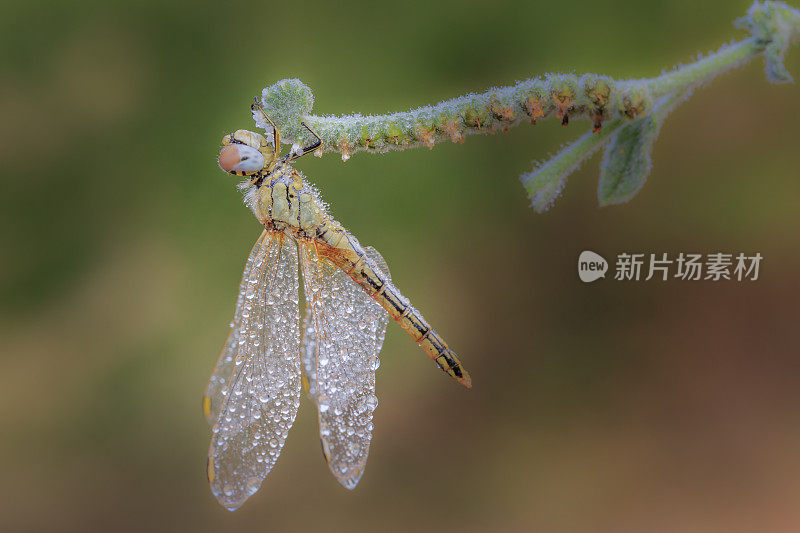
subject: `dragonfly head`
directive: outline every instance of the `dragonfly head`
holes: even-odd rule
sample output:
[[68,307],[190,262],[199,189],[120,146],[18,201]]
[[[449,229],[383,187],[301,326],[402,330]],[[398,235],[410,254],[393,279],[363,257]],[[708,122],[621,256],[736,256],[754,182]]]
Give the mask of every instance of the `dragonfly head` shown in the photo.
[[228,173],[240,176],[247,176],[255,174],[263,169],[272,167],[277,159],[275,152],[269,142],[260,134],[245,130],[237,130],[236,132],[223,136],[222,145],[218,158],[218,163],[221,169]]

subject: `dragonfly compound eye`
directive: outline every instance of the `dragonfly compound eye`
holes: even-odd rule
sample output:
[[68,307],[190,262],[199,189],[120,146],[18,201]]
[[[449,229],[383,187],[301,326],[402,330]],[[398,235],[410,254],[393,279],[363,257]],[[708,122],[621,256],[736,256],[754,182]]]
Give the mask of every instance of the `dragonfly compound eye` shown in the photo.
[[265,160],[262,154],[254,148],[243,144],[230,144],[223,147],[219,155],[218,162],[221,169],[232,174],[253,174],[262,169],[265,164]]

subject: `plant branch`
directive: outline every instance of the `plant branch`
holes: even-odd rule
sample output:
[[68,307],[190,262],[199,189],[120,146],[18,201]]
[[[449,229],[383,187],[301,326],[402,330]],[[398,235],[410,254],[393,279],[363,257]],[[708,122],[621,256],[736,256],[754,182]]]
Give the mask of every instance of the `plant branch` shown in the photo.
[[730,45],[724,46],[716,52],[691,64],[649,80],[634,81],[629,83],[647,85],[654,98],[686,91],[700,83],[707,83],[720,74],[744,64],[763,51],[763,47],[755,36]]
[[[578,118],[589,119],[593,129],[549,161],[522,178],[537,211],[545,210],[563,187],[568,174],[627,125],[643,120],[651,114],[657,114],[650,122],[661,124],[667,113],[699,86],[761,54],[765,56],[767,77],[774,83],[793,81],[782,61],[787,49],[800,36],[800,11],[781,2],[756,0],[746,16],[736,22],[737,26],[749,30],[751,37],[723,47],[705,58],[650,79],[616,81],[607,75],[556,73],[521,81],[511,86],[493,88],[481,93],[472,93],[430,106],[382,115],[312,115],[314,99],[311,89],[298,79],[285,79],[263,90],[262,99],[263,108],[280,129],[283,142],[305,144],[312,140],[300,122],[305,122],[320,135],[324,144],[314,153],[320,157],[324,152],[340,152],[345,162],[353,153],[364,151],[380,153],[425,146],[431,149],[442,141],[463,142],[467,135],[503,132],[522,123],[533,123],[555,116],[566,126]],[[271,131],[260,111],[254,111],[256,125]],[[654,138],[639,147],[645,151],[649,173],[649,147]],[[601,204],[620,202],[619,198],[601,198]]]

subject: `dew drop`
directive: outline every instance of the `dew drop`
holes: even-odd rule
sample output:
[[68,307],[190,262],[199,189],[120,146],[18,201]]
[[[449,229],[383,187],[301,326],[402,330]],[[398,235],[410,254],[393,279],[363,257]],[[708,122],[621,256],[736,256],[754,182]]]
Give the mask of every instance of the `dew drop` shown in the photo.
[[373,394],[371,394],[367,397],[366,402],[367,406],[370,411],[374,411],[376,408],[378,404],[378,400],[376,396]]

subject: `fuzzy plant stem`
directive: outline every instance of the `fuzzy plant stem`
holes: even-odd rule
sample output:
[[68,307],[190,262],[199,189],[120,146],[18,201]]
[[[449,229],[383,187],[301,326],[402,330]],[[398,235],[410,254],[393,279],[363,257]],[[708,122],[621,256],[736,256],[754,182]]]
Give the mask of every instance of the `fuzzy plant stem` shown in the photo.
[[[532,123],[555,116],[566,126],[578,118],[589,119],[592,130],[548,162],[523,175],[522,181],[537,212],[546,209],[560,192],[569,173],[599,148],[615,142],[615,133],[633,143],[630,147],[642,150],[643,160],[608,161],[607,172],[630,172],[627,176],[616,175],[610,182],[624,185],[613,196],[600,199],[602,204],[619,203],[631,197],[619,191],[637,191],[649,171],[650,148],[667,113],[699,86],[761,54],[765,56],[767,77],[777,83],[793,81],[783,64],[783,56],[800,34],[800,11],[781,2],[757,2],[736,25],[750,31],[751,37],[723,47],[704,58],[650,79],[618,81],[608,76],[589,74],[554,73],[518,82],[512,86],[496,87],[481,93],[472,93],[425,107],[382,115],[312,115],[314,99],[311,89],[298,79],[284,79],[263,90],[261,101],[264,110],[278,127],[285,142],[306,145],[314,139],[301,123],[305,123],[322,138],[323,145],[314,153],[339,152],[344,162],[354,153],[361,151],[379,153],[425,146],[432,149],[440,141],[464,142],[466,135],[504,132],[519,124]],[[259,109],[252,114],[258,126],[270,132],[270,127]],[[617,146],[621,153],[625,153],[626,146]],[[611,190],[601,184],[601,192]]]
[[763,51],[763,47],[757,38],[753,37],[724,47],[715,53],[686,66],[652,79],[628,82],[634,84],[641,84],[647,86],[653,98],[659,98],[663,96],[685,91],[699,82],[708,82],[718,75],[742,65]]

